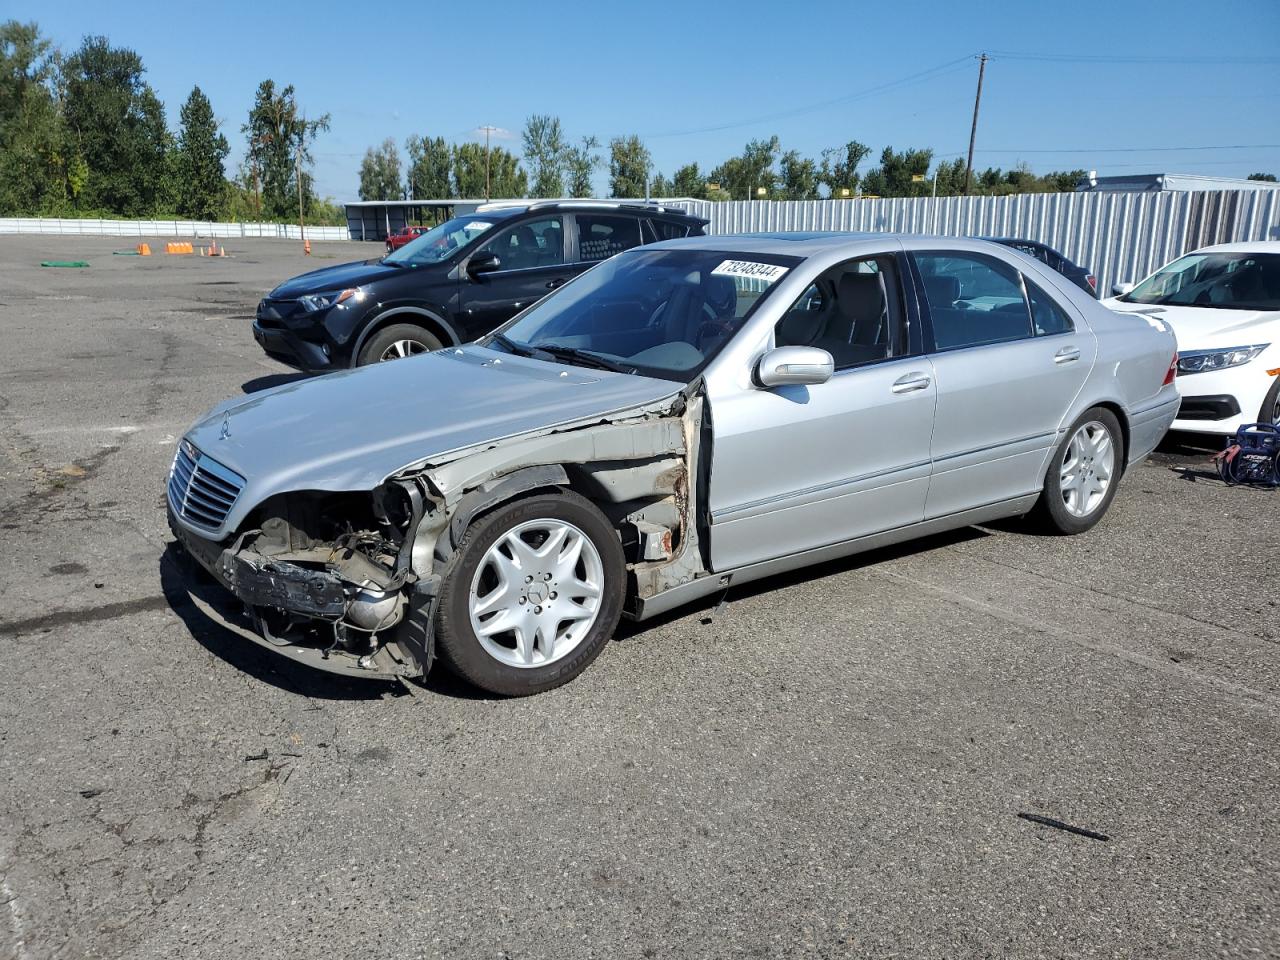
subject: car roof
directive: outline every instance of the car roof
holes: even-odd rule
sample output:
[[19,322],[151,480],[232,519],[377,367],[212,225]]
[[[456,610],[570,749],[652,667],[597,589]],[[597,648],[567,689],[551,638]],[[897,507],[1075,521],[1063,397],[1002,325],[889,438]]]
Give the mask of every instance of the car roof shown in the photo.
[[1254,241],[1232,242],[1201,247],[1192,252],[1198,253],[1203,252],[1246,252],[1280,254],[1280,240],[1256,240]]
[[474,213],[486,216],[505,216],[551,210],[572,212],[577,211],[589,212],[596,211],[687,220],[691,220],[704,224],[709,222],[679,207],[666,206],[660,203],[641,200],[605,200],[586,198],[559,198],[538,200],[492,201],[478,206]]
[[647,246],[642,249],[688,249],[776,255],[805,258],[848,249],[853,252],[860,252],[872,247],[882,249],[898,242],[908,249],[929,249],[989,251],[994,245],[987,241],[971,238],[902,233],[818,231],[769,232],[691,237],[665,241]]

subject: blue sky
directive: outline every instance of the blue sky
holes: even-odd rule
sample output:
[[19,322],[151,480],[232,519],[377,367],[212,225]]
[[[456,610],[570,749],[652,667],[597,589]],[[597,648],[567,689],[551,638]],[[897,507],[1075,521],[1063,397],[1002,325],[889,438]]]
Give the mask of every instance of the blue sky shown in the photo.
[[693,160],[707,169],[741,149],[746,140],[778,134],[784,146],[811,155],[854,138],[874,147],[930,147],[943,156],[967,149],[979,50],[992,52],[985,79],[975,167],[1029,165],[1036,171],[1090,167],[1102,174],[1175,171],[1239,177],[1258,170],[1280,174],[1280,13],[1279,0],[1244,0],[1087,3],[999,2],[681,2],[607,3],[495,0],[452,3],[257,2],[177,3],[6,0],[3,16],[35,21],[64,50],[95,33],[138,51],[175,127],[179,106],[196,83],[209,95],[237,160],[244,150],[240,129],[260,79],[293,84],[309,114],[331,113],[333,127],[315,146],[318,189],[339,200],[354,199],[363,150],[391,135],[401,144],[413,132],[466,140],[479,125],[492,124],[516,134],[505,145],[519,153],[519,130],[530,113],[558,114],[570,136],[640,134],[662,173]]

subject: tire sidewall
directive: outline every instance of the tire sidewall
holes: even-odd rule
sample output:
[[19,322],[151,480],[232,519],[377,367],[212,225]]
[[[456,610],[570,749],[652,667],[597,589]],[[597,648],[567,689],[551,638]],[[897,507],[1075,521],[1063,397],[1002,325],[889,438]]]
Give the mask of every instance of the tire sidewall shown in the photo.
[[[1117,492],[1124,469],[1124,442],[1118,419],[1109,409],[1096,407],[1085,411],[1070,427],[1054,452],[1047,471],[1042,497],[1045,517],[1053,531],[1070,535],[1082,533],[1092,528],[1106,515]],[[1103,424],[1110,434],[1115,454],[1115,462],[1111,480],[1103,500],[1093,512],[1084,517],[1077,517],[1069,512],[1063,499],[1061,485],[1061,467],[1072,439],[1082,426],[1095,421]]]
[[1280,374],[1274,380],[1265,397],[1257,418],[1260,423],[1274,423],[1280,427],[1280,417],[1277,416],[1276,409],[1277,400],[1280,399]]
[[408,323],[392,323],[375,331],[361,349],[357,361],[358,366],[370,365],[379,362],[379,357],[392,342],[402,339],[411,339],[421,343],[430,351],[440,349],[444,346],[435,335],[420,325]]
[[[473,523],[460,544],[444,581],[436,628],[437,641],[446,663],[463,678],[489,692],[511,696],[525,696],[553,688],[574,679],[599,655],[614,632],[622,611],[625,562],[618,536],[606,519],[589,501],[568,492],[539,495],[507,503]],[[516,525],[537,519],[559,519],[573,524],[591,539],[601,557],[604,573],[601,609],[589,633],[567,657],[542,667],[518,668],[500,662],[484,650],[470,623],[470,592],[475,575],[489,548]]]

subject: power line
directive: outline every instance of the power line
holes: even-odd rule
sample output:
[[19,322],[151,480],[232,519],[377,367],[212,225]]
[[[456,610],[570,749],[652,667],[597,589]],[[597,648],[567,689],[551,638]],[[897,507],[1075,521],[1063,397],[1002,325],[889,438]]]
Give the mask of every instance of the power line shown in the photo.
[[996,59],[1041,62],[1114,64],[1161,64],[1264,65],[1280,63],[1280,57],[1183,56],[1119,56],[1045,53],[1024,53],[1012,51],[990,51],[991,57]]
[[824,109],[833,106],[851,102],[911,84],[937,78],[967,67],[973,55],[967,55],[902,78],[835,98],[745,120],[690,129],[644,134],[641,138],[648,140],[716,132],[785,119]]
[[[1029,149],[1013,148],[986,148],[975,151],[979,153],[1056,154],[1132,153],[1186,152],[1203,151],[1280,149],[1280,144],[1263,144],[1259,145],[1224,145],[1100,148]],[[935,154],[939,157],[957,157],[965,155],[963,151]]]

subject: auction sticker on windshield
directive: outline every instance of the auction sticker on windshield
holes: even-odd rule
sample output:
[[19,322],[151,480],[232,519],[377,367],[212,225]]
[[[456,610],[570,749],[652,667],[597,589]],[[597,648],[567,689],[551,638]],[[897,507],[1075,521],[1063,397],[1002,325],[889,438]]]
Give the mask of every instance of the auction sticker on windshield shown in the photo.
[[737,260],[725,260],[711,271],[712,275],[739,277],[750,279],[760,280],[768,284],[775,282],[788,272],[789,268],[772,264],[758,262]]

